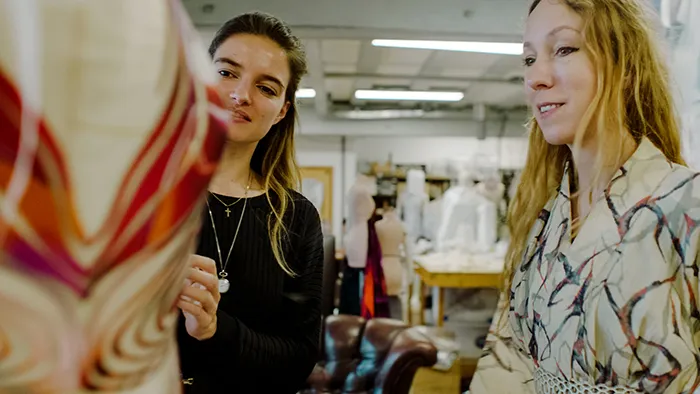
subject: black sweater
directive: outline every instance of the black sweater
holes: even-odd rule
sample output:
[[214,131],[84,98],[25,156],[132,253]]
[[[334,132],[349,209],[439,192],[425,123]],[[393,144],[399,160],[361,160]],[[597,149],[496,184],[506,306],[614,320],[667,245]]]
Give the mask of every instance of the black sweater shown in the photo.
[[[217,313],[218,324],[216,333],[211,339],[199,341],[187,335],[182,314],[178,326],[178,338],[183,379],[191,379],[192,385],[184,385],[186,393],[296,393],[303,385],[317,360],[320,335],[323,256],[323,240],[318,212],[310,202],[298,193],[292,193],[294,202],[284,219],[288,232],[284,248],[286,261],[298,276],[293,278],[286,274],[278,265],[271,250],[267,222],[271,212],[265,195],[249,198],[234,247],[226,269],[230,283],[230,291],[222,294]],[[218,234],[222,257],[225,262],[244,204],[244,199],[230,207],[230,218],[226,215],[224,206],[210,194],[208,198]],[[217,270],[221,270],[209,213],[205,205],[197,254],[214,259],[217,263]],[[220,199],[228,204],[238,199],[217,194]]]

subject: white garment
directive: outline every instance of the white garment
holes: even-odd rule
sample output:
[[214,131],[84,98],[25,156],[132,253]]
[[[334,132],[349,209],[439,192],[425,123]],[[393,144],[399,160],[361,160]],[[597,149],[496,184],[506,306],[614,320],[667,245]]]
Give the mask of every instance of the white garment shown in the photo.
[[678,11],[673,22],[677,25],[682,26],[680,35],[672,50],[672,75],[675,80],[680,97],[678,101],[682,124],[682,133],[684,156],[691,167],[700,168],[700,23],[700,1],[694,0],[680,0]]
[[[563,174],[558,191],[542,208],[525,241],[523,257],[513,268],[513,279],[507,295],[501,301],[471,385],[474,394],[535,392],[536,370],[541,369],[568,382],[604,383],[629,388],[643,388],[649,393],[677,394],[694,392],[700,369],[696,361],[700,355],[699,319],[695,312],[700,292],[698,269],[700,265],[700,174],[678,165],[671,164],[652,142],[644,138],[631,158],[612,176],[603,196],[595,203],[575,239],[571,237],[570,183],[568,165],[562,168]],[[551,382],[546,374],[538,380]]]
[[405,225],[407,236],[411,241],[415,241],[422,234],[423,212],[424,207],[427,202],[427,195],[418,195],[411,193],[405,193],[403,196],[401,206],[402,218]]
[[496,242],[497,234],[497,212],[495,204],[490,200],[478,193],[474,187],[465,185],[451,187],[443,194],[443,206],[441,220],[436,239],[436,251],[441,252],[457,249],[477,252],[490,250]]
[[348,196],[348,205],[349,215],[347,223],[348,228],[345,238],[345,252],[349,267],[356,268],[364,268],[366,265],[368,249],[368,230],[367,221],[370,219],[375,208],[375,202],[367,185],[363,179],[358,178],[358,180],[350,189]]
[[407,235],[407,239],[410,243],[414,242],[422,235],[423,227],[423,212],[425,205],[429,200],[428,196],[425,192],[425,172],[421,170],[412,169],[407,172],[406,181],[406,189],[399,197],[398,205],[399,211],[399,217],[401,217],[405,225]]
[[442,217],[442,197],[439,197],[425,204],[423,212],[423,224],[422,235],[426,238],[432,241],[436,239],[439,227]]
[[494,202],[497,206],[501,202],[504,196],[505,190],[505,185],[498,180],[493,180],[489,179],[476,185],[477,191],[483,196]]

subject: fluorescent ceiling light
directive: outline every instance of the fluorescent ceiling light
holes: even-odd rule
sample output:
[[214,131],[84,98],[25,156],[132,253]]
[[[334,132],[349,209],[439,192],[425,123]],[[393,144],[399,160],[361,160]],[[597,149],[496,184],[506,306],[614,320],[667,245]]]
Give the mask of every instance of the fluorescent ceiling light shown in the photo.
[[336,116],[344,119],[363,120],[388,119],[413,118],[418,118],[424,116],[425,111],[421,110],[354,110],[350,111],[339,111],[335,113]]
[[464,94],[460,92],[420,91],[382,90],[357,90],[355,93],[355,98],[362,100],[383,100],[392,101],[397,100],[420,101],[459,101],[464,98]]
[[456,51],[485,53],[511,55],[521,55],[523,52],[523,43],[485,42],[447,41],[406,40],[398,40],[376,39],[371,41],[373,46],[384,47],[419,49]]
[[297,90],[296,94],[296,98],[313,98],[317,95],[314,89],[306,88],[302,88]]

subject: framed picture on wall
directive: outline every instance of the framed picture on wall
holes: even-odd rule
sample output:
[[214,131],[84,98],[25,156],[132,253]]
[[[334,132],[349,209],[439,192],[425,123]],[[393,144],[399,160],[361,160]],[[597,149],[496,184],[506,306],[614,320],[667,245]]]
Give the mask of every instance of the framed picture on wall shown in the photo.
[[333,221],[333,167],[329,166],[309,166],[300,168],[302,181],[301,190],[302,194],[311,201],[318,210],[324,227],[331,228]]

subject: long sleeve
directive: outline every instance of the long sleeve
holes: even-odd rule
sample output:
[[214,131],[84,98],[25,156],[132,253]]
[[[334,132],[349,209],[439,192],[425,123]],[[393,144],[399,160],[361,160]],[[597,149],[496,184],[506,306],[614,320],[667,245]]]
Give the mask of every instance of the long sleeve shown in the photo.
[[[297,200],[285,217],[288,235],[284,243],[285,258],[296,276],[292,277],[283,272],[273,257],[267,234],[267,219],[269,214],[264,197],[254,201],[255,214],[248,214],[242,222],[240,239],[233,248],[232,261],[227,270],[232,289],[222,296],[217,313],[217,332],[209,340],[199,341],[187,335],[182,317],[178,333],[184,378],[194,377],[195,385],[208,385],[208,392],[255,392],[296,393],[308,378],[318,358],[320,337],[323,260],[323,237],[318,212],[307,199]],[[216,250],[204,226],[198,254],[216,256]],[[221,226],[232,225],[235,231],[236,220],[230,220],[222,209],[214,217]],[[232,218],[237,215],[233,208]]]
[[528,356],[517,349],[512,333],[508,324],[498,324],[501,317],[507,318],[507,314],[502,314],[502,309],[509,305],[501,300],[495,313],[492,325],[489,331],[485,345],[469,390],[469,394],[489,394],[493,393],[506,394],[524,394],[535,393],[533,382],[533,362]]
[[278,372],[284,372],[284,376],[291,377],[292,371],[299,374],[295,378],[304,379],[310,374],[317,359],[321,321],[321,294],[323,267],[323,238],[319,219],[317,215],[307,215],[307,226],[299,256],[301,261],[298,281],[300,285],[297,291],[283,294],[282,308],[285,319],[280,319],[280,324],[285,324],[285,335],[268,335],[251,329],[238,319],[222,311],[218,312],[218,324],[217,333],[206,344],[208,350],[231,363],[251,369],[267,370],[273,377]]
[[643,139],[635,153],[616,174],[601,198],[593,206],[575,239],[571,239],[571,215],[569,171],[565,169],[561,184],[552,200],[542,210],[527,242],[523,258],[514,270],[509,308],[507,331],[489,336],[489,344],[479,365],[472,387],[473,394],[491,393],[528,392],[536,385],[539,393],[580,392],[601,392],[673,394],[695,392],[700,385],[698,366],[700,343],[700,278],[698,274],[698,252],[700,240],[700,174],[678,165],[670,164],[664,155],[648,139]]

